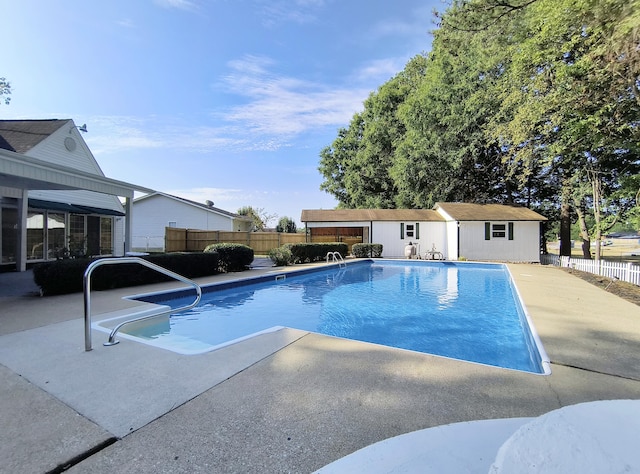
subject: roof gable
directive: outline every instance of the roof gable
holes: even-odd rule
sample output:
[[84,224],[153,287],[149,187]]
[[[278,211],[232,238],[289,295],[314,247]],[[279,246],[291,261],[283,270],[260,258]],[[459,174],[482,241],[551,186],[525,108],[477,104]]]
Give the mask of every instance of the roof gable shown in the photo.
[[0,120],[0,148],[22,154],[26,153],[70,121],[68,120],[51,119],[53,120]]

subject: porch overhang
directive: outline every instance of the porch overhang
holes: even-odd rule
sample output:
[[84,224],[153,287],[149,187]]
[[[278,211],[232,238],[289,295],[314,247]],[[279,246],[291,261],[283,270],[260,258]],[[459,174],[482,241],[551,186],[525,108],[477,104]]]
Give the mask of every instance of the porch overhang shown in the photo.
[[136,185],[54,164],[6,150],[0,149],[0,187],[7,187],[25,190],[85,190],[133,199],[134,191],[146,193],[154,192],[154,190]]
[[[132,202],[135,191],[146,193],[154,193],[152,189],[59,165],[51,163],[4,149],[0,149],[0,189],[4,189],[12,195],[18,197],[19,226],[18,233],[18,249],[16,263],[17,271],[24,271],[26,267],[26,223],[28,203],[28,190],[85,190],[125,198],[125,251],[130,250],[131,240],[131,222]],[[83,213],[100,213],[99,209],[83,206]]]

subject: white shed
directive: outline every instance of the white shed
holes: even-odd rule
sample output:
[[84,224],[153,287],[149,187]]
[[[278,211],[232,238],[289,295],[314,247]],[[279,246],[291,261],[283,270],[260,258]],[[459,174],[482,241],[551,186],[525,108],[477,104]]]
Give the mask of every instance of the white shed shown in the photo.
[[519,262],[540,262],[541,234],[541,222],[546,221],[545,217],[528,208],[498,204],[446,203],[437,203],[435,209],[446,218],[449,228],[449,235],[452,241],[454,237],[454,229],[457,228],[457,256],[452,254],[450,258],[465,258],[471,260],[489,260]]
[[307,240],[311,242],[328,241],[341,241],[351,245],[358,242],[383,244],[383,257],[394,258],[404,258],[407,244],[416,246],[417,253],[421,258],[437,256],[450,260],[465,258],[471,260],[540,262],[540,223],[547,218],[527,208],[496,204],[438,203],[433,210],[381,209],[302,210],[301,220],[306,225]]
[[138,197],[133,201],[132,248],[138,251],[164,251],[165,245],[165,227],[172,227],[189,229],[230,231],[250,231],[253,222],[250,218],[229,212],[213,206],[213,202],[200,203],[169,194],[157,192]]
[[405,247],[409,244],[416,246],[416,251],[421,255],[434,247],[445,255],[447,250],[446,228],[444,218],[434,210],[396,209],[340,209],[336,210],[302,210],[301,222],[305,223],[308,242],[334,241],[347,242],[350,246],[356,243],[377,243],[383,245],[383,257],[392,258],[405,257]]

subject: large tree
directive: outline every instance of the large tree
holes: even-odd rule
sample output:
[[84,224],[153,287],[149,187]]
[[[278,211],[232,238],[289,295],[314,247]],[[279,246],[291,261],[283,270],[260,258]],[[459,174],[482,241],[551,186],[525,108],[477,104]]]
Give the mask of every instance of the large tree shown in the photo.
[[578,219],[582,232],[585,256],[590,256],[590,237],[597,239],[615,219],[634,209],[637,214],[639,147],[640,26],[639,0],[454,0],[440,19],[429,55],[415,56],[400,73],[368,98],[363,112],[356,114],[349,128],[341,130],[334,144],[322,151],[320,169],[325,178],[321,188],[335,195],[343,207],[429,207],[439,200],[520,203],[542,211],[551,218],[560,218],[561,253],[570,254],[570,230],[572,219]]
[[9,105],[11,99],[9,96],[11,93],[11,86],[9,82],[7,81],[5,77],[0,77],[0,103],[4,102],[5,105]]

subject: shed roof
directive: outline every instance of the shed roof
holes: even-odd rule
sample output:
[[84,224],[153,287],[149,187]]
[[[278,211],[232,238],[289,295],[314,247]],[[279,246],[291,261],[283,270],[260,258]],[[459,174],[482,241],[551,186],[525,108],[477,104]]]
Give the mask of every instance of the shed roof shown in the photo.
[[530,209],[520,206],[500,204],[453,203],[437,203],[435,209],[441,209],[454,219],[458,221],[546,221],[547,218]]
[[336,209],[332,210],[302,210],[301,222],[359,222],[382,221],[414,221],[418,222],[433,221],[444,221],[444,218],[434,210],[418,209]]
[[22,154],[26,153],[64,125],[70,121],[70,119],[53,119],[49,120],[0,120],[0,148]]

